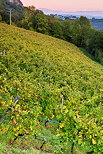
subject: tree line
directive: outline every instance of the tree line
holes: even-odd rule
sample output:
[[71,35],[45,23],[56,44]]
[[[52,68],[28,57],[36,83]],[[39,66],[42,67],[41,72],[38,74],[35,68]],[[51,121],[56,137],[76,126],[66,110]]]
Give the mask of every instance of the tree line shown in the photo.
[[49,35],[57,38],[65,40],[72,43],[81,48],[83,48],[91,54],[94,58],[96,60],[102,64],[103,64],[103,33],[102,31],[98,31],[92,28],[90,21],[90,20],[85,17],[81,16],[80,18],[73,20],[67,20],[63,21],[58,19],[52,15],[45,15],[41,10],[37,10],[34,6],[24,7],[14,4],[9,3],[7,0],[4,1],[0,0],[0,20],[5,22],[8,23],[9,23],[9,8],[12,8],[12,20],[13,24],[15,24],[19,27],[25,28],[25,29],[34,31]]

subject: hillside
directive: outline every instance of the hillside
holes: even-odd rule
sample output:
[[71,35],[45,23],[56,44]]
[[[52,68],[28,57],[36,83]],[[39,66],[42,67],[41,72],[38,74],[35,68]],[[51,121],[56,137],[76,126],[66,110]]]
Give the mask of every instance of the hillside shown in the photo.
[[[57,127],[54,132],[55,132],[57,137],[62,140],[63,145],[61,149],[65,148],[68,141],[83,148],[87,151],[99,152],[102,153],[103,149],[102,145],[103,141],[102,134],[103,136],[103,119],[102,115],[103,107],[102,105],[103,101],[103,67],[90,59],[83,54],[77,47],[72,44],[65,41],[35,32],[29,31],[12,26],[0,23],[0,51],[6,51],[6,55],[4,52],[1,52],[0,57],[0,86],[1,84],[0,93],[1,98],[0,107],[0,116],[2,117],[6,110],[11,107],[12,112],[6,118],[1,125],[1,129],[2,135],[8,134],[8,139],[13,139],[20,134],[28,134],[31,136],[35,133],[40,134],[40,122],[38,121],[38,117],[47,119],[51,120],[55,120],[59,122],[59,128]],[[14,106],[13,101],[16,96],[20,96],[20,100]],[[58,150],[59,146],[55,148]]]

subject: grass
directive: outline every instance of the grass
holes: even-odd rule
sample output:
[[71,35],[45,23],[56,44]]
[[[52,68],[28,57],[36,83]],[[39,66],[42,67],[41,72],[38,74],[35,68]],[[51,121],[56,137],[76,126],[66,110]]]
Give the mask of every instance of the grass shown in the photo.
[[6,153],[11,154],[45,154],[45,153],[49,154],[50,153],[39,151],[41,150],[37,150],[35,146],[34,148],[32,143],[32,145],[28,144],[29,143],[31,142],[23,143],[24,142],[26,141],[22,140],[22,147],[21,147],[19,143],[18,146],[18,147],[13,146],[15,145],[10,145],[12,146],[5,144],[1,144],[0,142],[0,153],[3,154],[8,154]]

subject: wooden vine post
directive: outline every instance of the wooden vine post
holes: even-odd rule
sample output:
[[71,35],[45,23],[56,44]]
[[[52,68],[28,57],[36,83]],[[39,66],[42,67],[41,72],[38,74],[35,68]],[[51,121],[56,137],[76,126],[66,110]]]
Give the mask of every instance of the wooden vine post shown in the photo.
[[[4,115],[0,120],[0,123],[4,122],[3,121],[10,112],[11,110],[11,108],[9,108]],[[14,100],[15,101],[13,101],[15,105],[18,101],[20,97],[21,96],[17,96]]]

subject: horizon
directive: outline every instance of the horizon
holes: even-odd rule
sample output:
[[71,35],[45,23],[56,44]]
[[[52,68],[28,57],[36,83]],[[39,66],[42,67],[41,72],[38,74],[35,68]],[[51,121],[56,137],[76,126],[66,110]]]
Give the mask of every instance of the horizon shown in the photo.
[[21,2],[22,2],[24,6],[29,6],[33,5],[37,8],[35,9],[40,9],[40,8],[52,10],[66,12],[70,12],[85,11],[93,11],[91,12],[95,11],[96,13],[96,11],[100,12],[101,11],[102,13],[103,9],[103,1],[101,0],[90,0],[92,1],[88,0],[84,1],[80,0],[74,1],[76,0],[64,0],[66,1],[60,0],[59,1],[57,0],[55,3],[55,0],[49,0],[49,5],[47,0],[41,0],[43,1],[37,0],[21,0]]
[[[97,11],[92,10],[94,11],[89,10],[91,11],[84,11],[86,10],[81,11],[79,10],[75,11],[77,10],[71,11],[64,11],[59,9],[55,9],[43,8],[38,8],[39,9],[46,9],[51,11],[55,11],[68,12],[103,12],[103,10],[99,11],[95,10]],[[37,9],[37,8],[36,8],[36,9]]]

